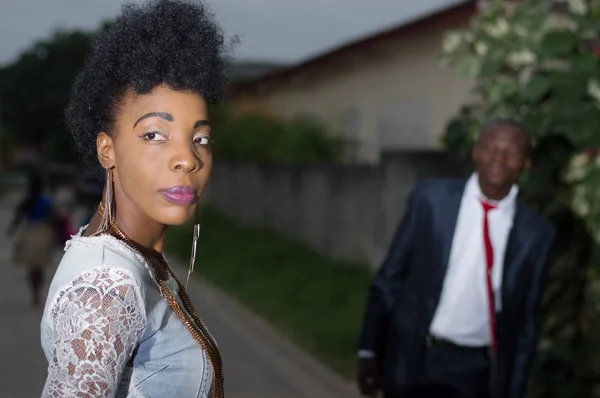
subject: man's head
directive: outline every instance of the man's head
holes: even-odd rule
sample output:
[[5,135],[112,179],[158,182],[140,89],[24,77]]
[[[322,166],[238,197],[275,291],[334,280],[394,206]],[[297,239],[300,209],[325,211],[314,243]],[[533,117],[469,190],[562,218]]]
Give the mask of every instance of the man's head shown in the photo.
[[521,173],[530,167],[530,157],[531,143],[523,127],[514,121],[506,120],[490,122],[482,129],[477,143],[472,153],[475,169],[479,176],[479,183],[483,193],[490,199],[499,200],[508,194],[512,186],[518,179]]

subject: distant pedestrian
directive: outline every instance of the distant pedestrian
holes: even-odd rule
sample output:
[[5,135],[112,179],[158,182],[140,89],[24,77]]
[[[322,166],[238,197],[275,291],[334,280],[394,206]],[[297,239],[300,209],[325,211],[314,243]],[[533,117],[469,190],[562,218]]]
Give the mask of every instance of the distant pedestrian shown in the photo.
[[58,246],[63,246],[77,231],[73,221],[74,213],[76,205],[76,195],[75,188],[69,178],[63,178],[63,180],[58,182],[54,188],[53,193],[53,202],[56,215],[55,226],[57,242]]
[[15,242],[12,261],[16,265],[27,269],[31,293],[31,299],[33,306],[38,307],[41,303],[41,292],[44,275],[43,268],[50,264],[55,246],[55,237],[53,229],[53,207],[51,197],[45,193],[45,186],[42,177],[36,173],[30,177],[27,195],[16,210],[13,220],[8,229],[7,234],[11,236],[18,232]]

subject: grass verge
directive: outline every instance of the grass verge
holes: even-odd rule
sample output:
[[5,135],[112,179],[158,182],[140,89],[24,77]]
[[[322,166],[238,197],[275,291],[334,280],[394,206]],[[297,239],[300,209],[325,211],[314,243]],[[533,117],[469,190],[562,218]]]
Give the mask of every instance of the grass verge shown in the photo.
[[[367,290],[371,279],[370,272],[366,266],[331,260],[302,244],[265,229],[241,227],[230,219],[207,207],[203,209],[201,237],[198,244],[197,271],[261,316],[303,348],[346,378],[352,377],[355,369],[357,344]],[[167,237],[166,250],[185,261],[189,259],[192,230],[191,224],[170,229]]]

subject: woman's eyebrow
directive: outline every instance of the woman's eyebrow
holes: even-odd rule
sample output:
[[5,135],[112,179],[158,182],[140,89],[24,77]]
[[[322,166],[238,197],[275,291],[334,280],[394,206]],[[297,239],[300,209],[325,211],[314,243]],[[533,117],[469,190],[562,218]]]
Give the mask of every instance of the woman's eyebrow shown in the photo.
[[151,117],[159,117],[165,120],[170,122],[174,121],[174,120],[173,116],[169,113],[163,112],[151,112],[144,115],[137,120],[134,125],[134,129],[138,123],[144,119]]
[[200,120],[195,123],[193,128],[195,129],[200,127],[203,126],[211,126],[211,122],[208,120]]

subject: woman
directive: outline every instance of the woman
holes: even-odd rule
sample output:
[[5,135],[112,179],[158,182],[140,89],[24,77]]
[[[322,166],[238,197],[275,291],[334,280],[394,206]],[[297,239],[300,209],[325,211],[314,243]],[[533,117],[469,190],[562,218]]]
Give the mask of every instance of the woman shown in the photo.
[[207,113],[207,103],[216,101],[225,83],[225,41],[212,16],[203,5],[163,0],[144,5],[127,5],[114,23],[95,40],[90,57],[74,84],[66,118],[87,171],[105,180],[103,199],[88,226],[67,243],[65,253],[51,285],[42,322],[42,345],[49,363],[49,372],[43,393],[45,397],[223,397],[223,379],[221,359],[217,346],[192,307],[184,289],[162,255],[166,226],[183,224],[191,217],[203,192],[211,171],[210,124]]
[[54,238],[52,226],[53,216],[52,198],[45,194],[43,179],[39,174],[32,174],[29,179],[27,196],[17,209],[15,216],[8,230],[8,234],[12,236],[24,220],[25,224],[20,230],[15,243],[13,259],[13,264],[28,269],[28,278],[31,291],[31,299],[33,307],[39,307],[41,300],[41,291],[44,276],[43,268],[51,263],[54,246]]

